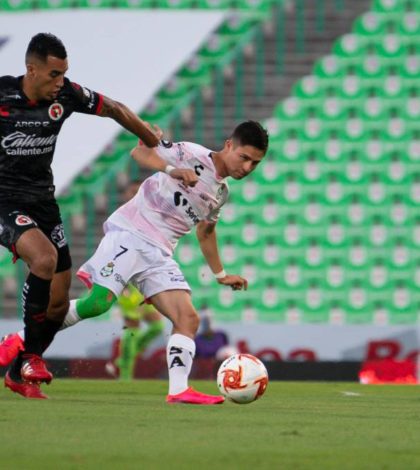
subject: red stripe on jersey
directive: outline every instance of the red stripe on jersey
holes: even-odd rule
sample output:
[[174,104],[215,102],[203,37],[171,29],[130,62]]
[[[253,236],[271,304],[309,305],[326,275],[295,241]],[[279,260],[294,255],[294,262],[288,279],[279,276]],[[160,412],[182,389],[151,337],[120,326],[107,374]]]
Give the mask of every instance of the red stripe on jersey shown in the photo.
[[99,98],[98,105],[97,104],[96,114],[99,115],[101,111],[103,106],[103,102],[104,98],[102,94],[98,94]]

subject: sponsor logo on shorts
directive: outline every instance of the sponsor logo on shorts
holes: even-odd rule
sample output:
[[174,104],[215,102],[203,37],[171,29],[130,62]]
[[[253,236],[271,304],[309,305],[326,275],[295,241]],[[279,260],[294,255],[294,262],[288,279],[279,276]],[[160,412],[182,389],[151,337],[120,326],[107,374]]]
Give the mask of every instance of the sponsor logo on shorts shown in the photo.
[[109,262],[108,264],[101,269],[100,274],[103,277],[108,277],[112,275],[113,274],[114,266],[115,266],[113,262]]
[[16,225],[20,226],[24,226],[29,225],[34,223],[34,222],[30,217],[21,214],[17,216],[15,220]]
[[55,245],[59,248],[61,248],[67,245],[67,241],[65,237],[63,224],[60,224],[55,227],[51,233],[51,239]]
[[125,281],[120,274],[116,273],[115,272],[114,277],[115,281],[119,283],[124,287],[126,286],[126,282]]
[[181,274],[177,275],[173,275],[170,277],[170,281],[173,282],[185,282],[185,277]]
[[61,103],[52,103],[48,110],[48,114],[50,118],[54,121],[58,121],[62,116],[64,112],[64,109]]

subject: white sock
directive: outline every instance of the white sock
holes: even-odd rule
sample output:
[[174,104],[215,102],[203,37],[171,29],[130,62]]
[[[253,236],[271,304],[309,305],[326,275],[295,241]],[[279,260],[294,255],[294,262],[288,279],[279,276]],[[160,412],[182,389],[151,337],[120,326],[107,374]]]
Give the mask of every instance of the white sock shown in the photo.
[[190,373],[196,348],[194,340],[182,334],[173,334],[169,339],[167,346],[167,360],[169,375],[169,395],[175,395],[185,391],[188,387],[188,377]]
[[77,323],[83,319],[78,315],[76,307],[76,300],[71,300],[70,303],[69,310],[66,315],[63,324],[60,329],[61,330],[65,329],[76,324]]

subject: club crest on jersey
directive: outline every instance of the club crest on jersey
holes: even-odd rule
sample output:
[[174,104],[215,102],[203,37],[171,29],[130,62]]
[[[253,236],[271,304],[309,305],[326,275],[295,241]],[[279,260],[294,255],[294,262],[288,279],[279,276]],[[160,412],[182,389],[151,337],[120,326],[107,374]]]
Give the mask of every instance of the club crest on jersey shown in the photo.
[[20,226],[24,226],[29,225],[33,223],[33,220],[27,216],[23,215],[18,215],[15,220],[16,225]]
[[62,104],[58,103],[54,103],[52,104],[51,104],[48,110],[48,114],[50,118],[54,121],[58,121],[62,116],[64,112],[64,108],[63,108]]
[[114,269],[114,265],[115,266],[113,262],[109,262],[108,264],[101,269],[100,274],[103,277],[108,277],[112,275]]

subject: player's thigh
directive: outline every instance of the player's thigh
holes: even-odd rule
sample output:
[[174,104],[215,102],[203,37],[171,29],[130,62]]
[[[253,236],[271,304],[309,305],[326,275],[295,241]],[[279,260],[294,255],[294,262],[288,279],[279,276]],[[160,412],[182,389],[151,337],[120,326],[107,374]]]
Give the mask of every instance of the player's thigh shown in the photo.
[[80,267],[77,273],[80,280],[85,283],[88,287],[94,284],[107,288],[117,296],[119,296],[130,280],[140,271],[145,269],[146,263],[142,258],[137,246],[138,240],[130,233],[126,231],[110,231],[105,234],[100,243],[93,256]]
[[192,304],[190,292],[186,290],[167,290],[154,295],[149,299],[158,311],[169,319],[172,323],[174,327],[174,332],[179,332],[188,336],[194,337],[199,325],[199,318],[197,312]]
[[50,279],[53,275],[56,269],[58,256],[55,248],[42,231],[36,228],[34,228],[24,232],[21,236],[20,236],[15,245],[18,256],[28,264],[32,273],[44,279]]
[[68,311],[69,305],[69,291],[71,284],[71,270],[70,269],[54,274],[50,291],[50,300],[47,312],[47,318],[57,321],[62,321]]
[[42,261],[47,263],[56,261],[56,254],[51,243],[39,228],[37,221],[33,218],[28,210],[23,207],[16,206],[9,204],[7,205],[0,205],[0,244],[9,249],[14,255],[16,259],[20,257],[28,264],[32,266],[39,265]]

